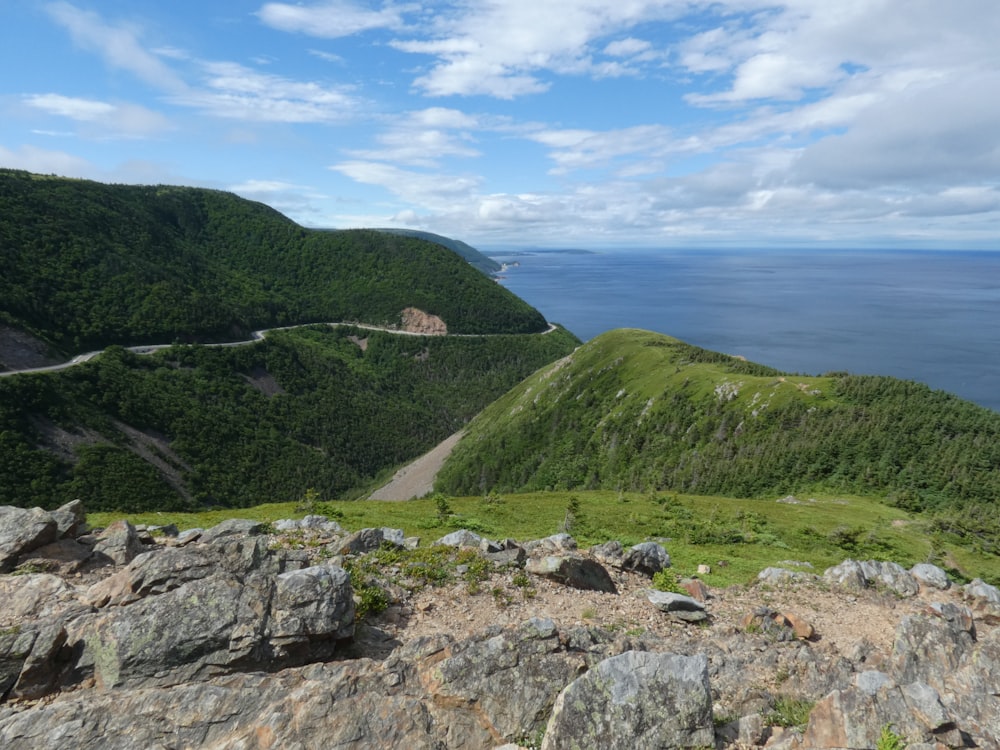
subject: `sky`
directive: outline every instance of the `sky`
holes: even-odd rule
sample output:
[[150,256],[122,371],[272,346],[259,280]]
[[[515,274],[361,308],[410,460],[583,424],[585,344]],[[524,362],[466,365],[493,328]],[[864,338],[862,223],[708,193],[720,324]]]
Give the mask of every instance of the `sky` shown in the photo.
[[223,189],[270,205],[303,225],[320,227],[405,226],[456,237],[484,249],[520,247],[892,247],[1000,249],[1000,2],[989,0],[461,0],[447,1],[314,0],[297,3],[225,0],[0,0],[0,166],[116,183],[177,184]]

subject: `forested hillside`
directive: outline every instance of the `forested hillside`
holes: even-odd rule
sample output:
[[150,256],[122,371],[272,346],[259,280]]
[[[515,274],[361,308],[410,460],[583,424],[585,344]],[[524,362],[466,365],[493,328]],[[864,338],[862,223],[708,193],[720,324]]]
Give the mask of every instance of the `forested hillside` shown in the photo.
[[380,228],[379,230],[399,235],[418,238],[439,244],[451,250],[461,256],[474,267],[488,275],[498,272],[501,268],[501,264],[485,255],[463,241],[423,231],[403,228]]
[[561,329],[547,335],[506,335],[475,337],[416,337],[346,328],[312,327],[271,333],[263,343],[239,347],[180,346],[142,357],[115,346],[94,360],[58,373],[0,378],[0,505],[53,507],[79,496],[89,508],[129,511],[247,505],[300,499],[310,487],[325,499],[337,498],[399,463],[419,455],[462,426],[494,398],[543,365],[571,351],[579,341]]
[[305,322],[355,321],[382,324],[398,324],[403,308],[414,307],[443,319],[452,333],[524,333],[544,330],[546,323],[537,311],[471,267],[465,260],[438,244],[375,230],[327,231],[305,229],[268,207],[224,192],[183,187],[112,185],[0,169],[0,321],[28,331],[69,353],[111,344],[162,343],[243,337],[254,329]]
[[1000,494],[1000,414],[916,383],[885,377],[834,374],[824,377],[800,377],[694,347],[666,336],[637,330],[617,330],[591,340],[563,362],[525,381],[476,418],[438,477],[437,489],[454,494],[555,488],[660,489],[748,497],[823,490],[882,495],[912,510],[962,503],[993,503]]

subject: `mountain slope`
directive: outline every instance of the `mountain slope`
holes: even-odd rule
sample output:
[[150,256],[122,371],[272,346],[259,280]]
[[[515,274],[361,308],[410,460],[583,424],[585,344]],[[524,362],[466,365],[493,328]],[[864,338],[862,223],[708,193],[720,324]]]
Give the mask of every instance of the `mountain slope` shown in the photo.
[[442,318],[452,333],[524,333],[545,330],[541,314],[437,243],[372,230],[326,231],[304,229],[268,207],[223,192],[183,187],[108,185],[0,169],[0,322],[24,329],[70,353],[107,344],[163,343],[244,337],[250,330],[294,323],[349,320],[381,324],[398,324],[402,310],[411,306]]
[[485,274],[490,275],[499,271],[502,267],[499,263],[468,244],[462,241],[428,232],[402,228],[380,228],[379,231],[421,239],[439,244],[453,251],[462,257],[473,266]]
[[799,377],[694,347],[666,336],[637,330],[617,330],[599,336],[562,361],[517,386],[476,418],[438,476],[437,489],[454,494],[556,488],[667,489],[747,497],[814,490],[889,494],[894,501],[915,509],[969,500],[992,502],[1000,493],[1000,414],[915,383],[882,377],[860,376]]

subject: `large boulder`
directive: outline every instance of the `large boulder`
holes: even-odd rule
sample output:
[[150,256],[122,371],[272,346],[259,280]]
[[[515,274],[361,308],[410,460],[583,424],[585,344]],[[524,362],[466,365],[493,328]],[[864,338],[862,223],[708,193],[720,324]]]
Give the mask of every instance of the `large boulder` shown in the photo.
[[268,625],[269,642],[277,655],[286,656],[295,652],[315,658],[319,656],[318,647],[323,644],[324,655],[331,654],[337,642],[352,637],[354,632],[354,604],[348,573],[341,568],[331,565],[311,567],[278,575]]
[[0,574],[13,570],[21,556],[56,540],[58,531],[58,523],[50,514],[39,508],[26,509],[0,505]]
[[856,591],[875,586],[880,586],[902,597],[916,596],[920,588],[916,579],[901,566],[895,563],[870,560],[861,562],[849,559],[838,565],[824,571],[823,580]]
[[659,750],[663,748],[690,748],[715,747],[707,658],[703,656],[686,656],[635,651],[630,651],[605,660],[567,686],[557,698],[542,744],[542,750],[582,750],[586,748],[601,748],[605,750]]
[[671,566],[671,558],[663,546],[655,542],[642,542],[632,547],[622,560],[622,568],[633,571],[652,577],[656,573]]
[[475,707],[478,723],[487,728],[491,735],[504,737],[533,736],[544,727],[557,695],[578,673],[583,664],[577,659],[567,658],[554,623],[547,619],[534,618],[513,629],[509,629],[488,637],[474,639],[453,649],[452,654],[433,667],[424,679],[437,701],[445,703],[460,703]]
[[117,565],[126,565],[145,550],[135,527],[126,520],[119,520],[110,525],[98,535],[98,540],[94,547],[94,555],[99,559],[103,558]]

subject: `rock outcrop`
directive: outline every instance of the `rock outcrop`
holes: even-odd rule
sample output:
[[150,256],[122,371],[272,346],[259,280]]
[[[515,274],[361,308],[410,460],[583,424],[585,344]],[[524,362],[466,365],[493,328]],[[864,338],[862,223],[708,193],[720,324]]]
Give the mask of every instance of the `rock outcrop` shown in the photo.
[[[426,570],[430,562],[398,563],[410,543],[397,529],[348,530],[321,517],[265,525],[237,520],[185,534],[121,524],[90,535],[78,505],[53,512],[0,510],[4,560],[17,573],[0,577],[0,746],[7,750],[61,747],[88,749],[195,747],[216,750],[288,748],[610,748],[712,747],[736,750],[765,746],[777,750],[875,748],[887,726],[913,748],[997,747],[1000,725],[1000,628],[996,628],[1000,592],[980,580],[959,589],[930,566],[906,570],[889,563],[846,561],[818,577],[766,570],[754,587],[756,605],[734,613],[730,590],[710,590],[698,579],[679,579],[700,597],[649,590],[651,569],[666,563],[666,548],[636,545],[651,564],[631,564],[618,542],[582,551],[568,534],[522,543],[459,532],[441,539],[435,553],[455,559],[454,580],[468,581],[463,610],[488,609],[498,617],[516,594],[530,613],[536,586],[562,602],[559,616],[535,615],[462,633],[454,617],[412,633],[411,623],[435,617],[436,603],[413,600],[418,587],[448,572]],[[894,640],[837,647],[826,639],[823,619],[765,605],[777,591],[800,591],[800,604],[817,594],[880,606],[897,621]],[[571,615],[574,597],[589,597],[598,607],[639,606],[656,630],[591,625],[595,613]],[[803,726],[783,728],[775,717],[784,700],[812,707]],[[385,612],[356,621],[361,602],[373,613],[372,585],[381,587]]]

